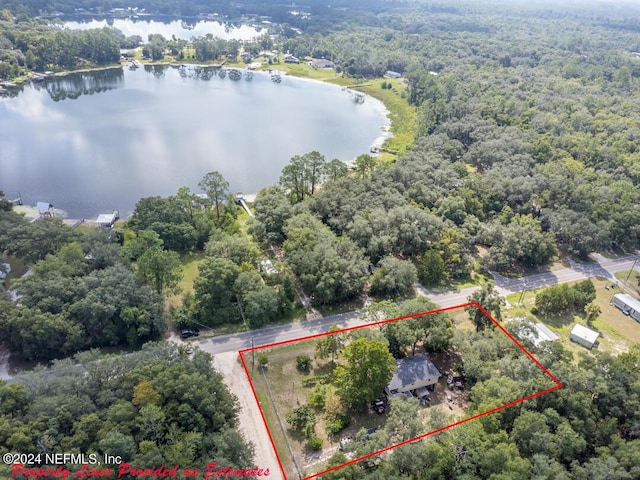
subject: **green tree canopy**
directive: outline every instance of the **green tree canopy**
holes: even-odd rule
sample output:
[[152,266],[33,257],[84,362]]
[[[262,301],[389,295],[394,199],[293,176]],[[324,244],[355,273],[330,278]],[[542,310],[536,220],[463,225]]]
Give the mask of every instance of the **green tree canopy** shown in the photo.
[[338,394],[347,405],[353,408],[362,407],[368,404],[380,395],[391,379],[396,368],[394,360],[386,345],[379,341],[368,341],[363,338],[358,338],[344,348],[345,366],[338,366],[335,371],[336,383]]

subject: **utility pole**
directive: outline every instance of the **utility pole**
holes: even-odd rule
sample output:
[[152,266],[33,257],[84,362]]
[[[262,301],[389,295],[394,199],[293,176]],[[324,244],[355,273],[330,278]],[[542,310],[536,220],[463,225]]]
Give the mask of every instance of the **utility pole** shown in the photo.
[[627,283],[634,269],[639,257],[637,255],[636,257],[630,271],[629,272],[625,280],[625,283]]

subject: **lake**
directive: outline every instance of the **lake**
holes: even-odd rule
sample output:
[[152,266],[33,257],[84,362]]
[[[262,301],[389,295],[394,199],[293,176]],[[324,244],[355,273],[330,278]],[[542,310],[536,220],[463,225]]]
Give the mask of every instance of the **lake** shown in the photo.
[[151,19],[112,18],[99,20],[95,19],[65,21],[64,26],[70,29],[83,30],[107,27],[115,28],[123,32],[125,36],[139,35],[146,42],[149,34],[162,34],[166,39],[170,39],[174,36],[178,39],[189,40],[193,37],[199,37],[210,34],[217,38],[228,40],[234,39],[239,40],[251,40],[267,32],[266,28],[238,24],[222,23],[217,21],[203,20],[188,22],[184,20],[160,21]]
[[282,169],[293,156],[316,150],[328,160],[335,158],[348,161],[369,150],[372,144],[383,135],[388,122],[384,104],[368,96],[364,103],[356,103],[351,92],[329,84],[283,76],[280,83],[273,82],[268,72],[256,72],[253,80],[221,78],[215,68],[146,66],[133,71],[120,68],[91,73],[79,73],[27,85],[14,98],[0,98],[0,188],[12,199],[19,191],[26,205],[34,205],[39,201],[49,202],[72,218],[94,218],[99,214],[117,209],[126,217],[141,197],[173,195],[182,185],[198,191],[197,183],[206,172],[218,170],[227,179],[233,192],[253,193],[278,181]]

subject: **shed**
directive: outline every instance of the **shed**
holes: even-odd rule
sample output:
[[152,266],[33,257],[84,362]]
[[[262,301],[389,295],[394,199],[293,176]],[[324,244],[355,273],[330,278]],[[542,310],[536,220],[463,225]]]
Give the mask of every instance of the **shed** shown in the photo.
[[419,354],[411,357],[408,357],[395,361],[397,368],[392,379],[385,390],[388,395],[404,393],[422,389],[422,388],[434,386],[438,381],[441,375],[438,369],[432,362],[426,354]]
[[621,293],[613,295],[613,304],[618,308],[626,315],[628,315],[632,318],[639,322],[640,322],[640,301],[639,301],[628,294],[622,294]]
[[389,70],[388,72],[387,70],[384,76],[388,78],[392,78],[397,79],[402,77],[402,74],[398,72]]
[[585,347],[590,349],[598,346],[598,338],[600,334],[588,328],[578,324],[576,324],[569,335],[571,340],[584,346]]

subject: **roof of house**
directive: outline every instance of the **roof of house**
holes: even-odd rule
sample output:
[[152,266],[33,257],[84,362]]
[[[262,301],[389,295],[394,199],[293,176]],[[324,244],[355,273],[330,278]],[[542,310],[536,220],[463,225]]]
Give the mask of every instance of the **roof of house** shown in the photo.
[[46,211],[53,206],[48,202],[37,202],[37,203],[36,207],[38,211]]
[[613,298],[617,298],[621,300],[627,305],[636,311],[640,312],[640,301],[639,301],[628,294],[615,294]]
[[441,374],[437,368],[425,354],[418,354],[411,357],[407,357],[396,361],[397,369],[391,381],[388,386],[389,390],[394,390],[409,385],[415,384],[428,377],[440,377]]
[[576,324],[572,330],[571,335],[579,338],[584,340],[589,343],[594,344],[597,340],[600,334],[588,328],[578,324]]
[[335,64],[331,61],[324,59],[321,59],[311,62],[311,67],[314,68],[318,69],[329,68],[334,68]]

